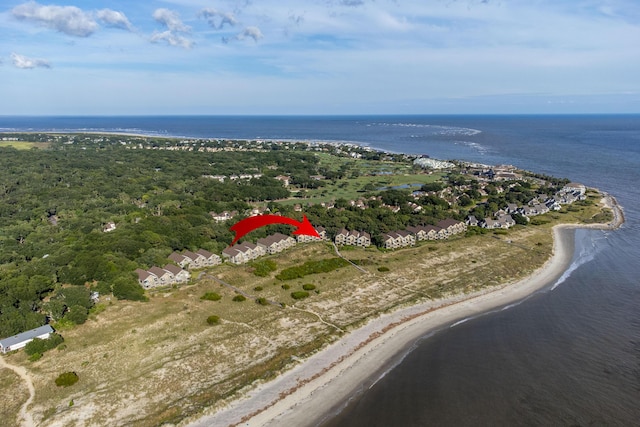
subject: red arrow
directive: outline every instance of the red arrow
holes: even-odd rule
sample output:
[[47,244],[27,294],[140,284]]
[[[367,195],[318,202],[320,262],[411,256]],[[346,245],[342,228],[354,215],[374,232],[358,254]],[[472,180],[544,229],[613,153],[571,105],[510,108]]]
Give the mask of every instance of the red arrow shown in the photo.
[[320,236],[304,214],[302,222],[295,220],[291,218],[274,215],[259,215],[244,219],[229,228],[236,233],[235,237],[231,245],[235,244],[241,237],[258,228],[271,224],[279,223],[291,225],[298,228],[292,233],[296,235],[308,235],[320,238]]

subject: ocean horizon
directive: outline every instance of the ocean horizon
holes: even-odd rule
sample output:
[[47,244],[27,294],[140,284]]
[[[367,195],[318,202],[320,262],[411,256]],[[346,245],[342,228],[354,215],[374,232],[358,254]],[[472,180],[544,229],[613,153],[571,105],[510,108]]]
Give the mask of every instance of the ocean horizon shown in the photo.
[[640,256],[640,151],[640,114],[572,115],[416,115],[316,116],[18,116],[0,116],[0,132],[116,132],[189,138],[276,139],[356,143],[388,151],[491,164],[510,164],[533,172],[568,178],[612,194],[624,209],[626,222],[618,231],[576,230],[573,262],[559,282],[508,309],[477,317],[418,341],[411,352],[368,391],[355,393],[346,407],[325,424],[329,426],[450,425],[635,425],[640,418],[640,278],[637,260]]

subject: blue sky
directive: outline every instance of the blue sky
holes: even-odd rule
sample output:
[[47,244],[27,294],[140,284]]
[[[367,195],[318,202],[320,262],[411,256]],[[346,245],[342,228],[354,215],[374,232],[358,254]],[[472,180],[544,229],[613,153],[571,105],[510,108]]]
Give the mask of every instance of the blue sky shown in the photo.
[[623,0],[198,0],[22,1],[4,0],[0,1],[0,115],[258,114],[617,113],[640,113],[640,0]]

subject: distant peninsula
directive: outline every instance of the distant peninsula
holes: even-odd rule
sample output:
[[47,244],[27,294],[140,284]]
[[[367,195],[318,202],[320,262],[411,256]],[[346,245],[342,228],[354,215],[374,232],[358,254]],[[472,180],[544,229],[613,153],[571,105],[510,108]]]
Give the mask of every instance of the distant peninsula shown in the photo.
[[[507,165],[489,165],[388,152],[358,145],[317,141],[248,140],[163,138],[141,134],[35,133],[0,133],[0,352],[0,379],[5,396],[0,412],[9,425],[212,425],[235,425],[248,421],[305,425],[320,418],[359,381],[369,376],[406,344],[430,329],[521,298],[556,279],[567,266],[573,253],[571,227],[617,228],[625,219],[614,197],[566,178],[546,176]],[[299,219],[306,216],[321,237],[295,236],[291,225],[273,224],[254,230],[233,246],[232,224],[261,213]],[[309,404],[313,393],[327,395],[322,404]],[[304,402],[307,409],[303,417],[298,409]]]

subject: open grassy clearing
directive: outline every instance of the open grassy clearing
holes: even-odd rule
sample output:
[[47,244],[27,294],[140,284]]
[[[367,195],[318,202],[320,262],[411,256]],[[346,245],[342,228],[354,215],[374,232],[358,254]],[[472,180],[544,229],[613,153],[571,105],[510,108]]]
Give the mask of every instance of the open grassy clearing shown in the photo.
[[18,141],[0,141],[0,148],[5,147],[12,147],[18,150],[28,150],[34,148],[46,148],[50,145],[47,143],[32,142]]
[[294,191],[294,197],[284,201],[278,202],[283,204],[308,203],[312,203],[317,204],[323,202],[329,202],[342,198],[349,200],[357,199],[361,197],[367,192],[376,192],[386,189],[402,187],[415,190],[419,190],[421,185],[441,180],[443,175],[439,173],[428,174],[416,171],[408,165],[404,164],[392,163],[394,169],[390,170],[388,175],[375,175],[371,176],[362,174],[356,177],[349,177],[336,181],[326,180],[322,182],[326,185],[317,189],[303,189],[304,198],[295,196],[299,194]]
[[[19,413],[21,407],[28,397],[29,393],[26,386],[16,373],[9,369],[0,369],[0,390],[4,390],[3,397],[0,401],[0,416],[2,420],[2,425],[7,427],[14,426],[18,426],[17,414]],[[11,392],[5,392],[9,390]]]
[[[311,354],[381,312],[403,305],[460,292],[466,293],[526,276],[544,263],[550,255],[552,239],[550,229],[553,224],[589,219],[602,211],[594,202],[600,197],[593,195],[583,206],[541,216],[543,225],[514,228],[508,231],[435,242],[424,242],[415,247],[386,252],[375,248],[343,250],[342,254],[362,266],[370,274],[365,274],[350,266],[328,273],[315,274],[288,281],[274,279],[282,269],[313,260],[336,257],[332,247],[324,243],[301,245],[280,255],[267,257],[276,262],[277,268],[264,277],[256,277],[250,265],[236,266],[226,265],[210,269],[191,285],[150,293],[150,302],[104,301],[105,309],[93,315],[86,324],[62,332],[65,338],[64,349],[48,351],[38,362],[28,362],[24,351],[7,355],[8,362],[26,366],[34,380],[37,395],[31,408],[35,419],[39,424],[80,425],[128,425],[151,426],[180,420],[236,396],[247,385],[272,378],[298,358]],[[13,390],[14,401],[3,402],[0,411],[10,414],[26,397],[26,392],[11,372],[4,370],[0,372],[1,390]],[[285,303],[285,307],[257,304],[250,298],[243,302],[234,302],[235,291],[213,280],[212,275],[252,296]],[[81,380],[69,388],[57,388],[54,382],[59,373],[75,371]],[[305,299],[295,301],[290,293],[301,290],[306,283],[316,286]],[[199,299],[208,291],[222,296],[218,302]],[[221,324],[211,326],[205,320],[212,315],[220,316]]]

